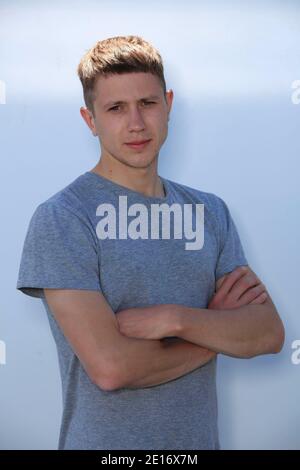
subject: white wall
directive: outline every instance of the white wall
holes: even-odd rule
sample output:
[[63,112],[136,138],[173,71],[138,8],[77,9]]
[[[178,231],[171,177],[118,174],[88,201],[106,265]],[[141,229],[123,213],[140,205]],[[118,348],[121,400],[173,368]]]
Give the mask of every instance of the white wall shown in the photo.
[[300,339],[299,292],[299,161],[300,91],[291,89],[293,82],[300,79],[300,1],[152,1],[147,4],[136,1],[38,1],[1,1],[0,5],[0,102],[1,212],[2,217],[0,254],[1,260],[0,341],[6,345],[6,364],[0,363],[0,449],[56,449],[61,410],[60,380],[55,345],[51,335],[42,302],[17,292],[15,287],[23,242],[30,218],[37,205],[65,186],[83,172],[93,167],[98,160],[99,151],[97,139],[92,137],[79,114],[82,98],[81,86],[76,74],[76,67],[83,53],[98,40],[117,35],[139,34],[158,48],[164,59],[167,87],[174,90],[174,103],[169,126],[169,136],[160,154],[160,174],[170,179],[219,195],[228,203],[240,234],[249,263],[266,284],[286,326],[286,343],[281,355],[259,357],[249,360],[239,360],[223,356],[219,358],[218,379],[220,438],[223,449],[300,449],[300,408],[299,403],[300,365],[292,363],[292,341]]

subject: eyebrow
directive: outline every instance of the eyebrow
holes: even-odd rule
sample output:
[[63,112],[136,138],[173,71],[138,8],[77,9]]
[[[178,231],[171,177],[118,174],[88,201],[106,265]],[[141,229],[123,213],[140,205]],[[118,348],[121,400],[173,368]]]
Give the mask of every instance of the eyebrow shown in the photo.
[[[104,106],[104,108],[121,104],[125,104],[127,102],[119,100],[117,101],[113,101],[107,102]],[[160,99],[160,97],[155,95],[150,95],[150,96],[142,98],[139,100],[137,101],[144,101],[154,99]]]

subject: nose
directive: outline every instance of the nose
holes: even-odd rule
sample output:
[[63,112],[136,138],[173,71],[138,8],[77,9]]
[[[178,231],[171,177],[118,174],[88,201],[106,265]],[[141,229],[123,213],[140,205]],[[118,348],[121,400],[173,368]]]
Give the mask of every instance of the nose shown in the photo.
[[128,116],[128,127],[129,131],[139,131],[144,130],[145,126],[141,111],[138,107],[136,107],[129,111]]

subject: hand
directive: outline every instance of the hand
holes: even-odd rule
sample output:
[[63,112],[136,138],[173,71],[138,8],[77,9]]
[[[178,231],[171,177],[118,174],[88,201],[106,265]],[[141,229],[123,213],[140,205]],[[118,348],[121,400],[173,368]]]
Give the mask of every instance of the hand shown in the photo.
[[161,339],[167,336],[172,336],[170,329],[168,318],[170,309],[168,304],[163,304],[161,305],[153,305],[146,307],[125,309],[116,313],[116,317],[119,325],[120,332],[125,336],[144,339]]
[[243,266],[235,269],[235,270],[224,276],[221,283],[220,283],[216,292],[208,304],[208,309],[232,309],[251,304],[260,304],[264,303],[268,296],[265,286],[251,269],[247,266]]

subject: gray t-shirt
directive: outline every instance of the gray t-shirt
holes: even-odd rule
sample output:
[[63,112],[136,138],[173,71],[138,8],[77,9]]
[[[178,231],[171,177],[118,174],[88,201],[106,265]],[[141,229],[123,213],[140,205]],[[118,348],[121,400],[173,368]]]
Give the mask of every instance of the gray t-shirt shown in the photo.
[[[80,289],[101,291],[114,312],[127,308],[170,303],[205,309],[214,292],[216,280],[238,266],[247,264],[237,231],[227,206],[222,199],[211,193],[203,192],[161,177],[166,197],[148,197],[122,186],[88,170],[37,207],[30,221],[24,244],[17,284],[17,288],[28,295],[41,298],[47,313],[51,328],[57,347],[62,382],[63,400],[63,413],[59,441],[59,449],[93,449],[97,450],[136,449],[154,450],[173,449],[184,450],[219,449],[217,418],[216,359],[181,377],[160,385],[136,389],[123,388],[113,391],[103,391],[92,382],[69,345],[57,323],[44,297],[43,288]],[[163,203],[185,205],[204,204],[204,243],[201,249],[186,249],[187,238],[175,236],[171,230],[169,238],[164,238],[159,227],[159,238],[151,238],[151,206]],[[141,210],[141,206],[147,208],[150,222],[148,229],[149,237],[126,237],[119,236],[104,238],[103,231],[99,224],[108,214],[102,204],[111,204],[116,210],[116,226],[118,227],[119,196],[127,196],[128,208]],[[129,214],[127,224],[137,218]],[[175,219],[171,216],[171,229]]]

